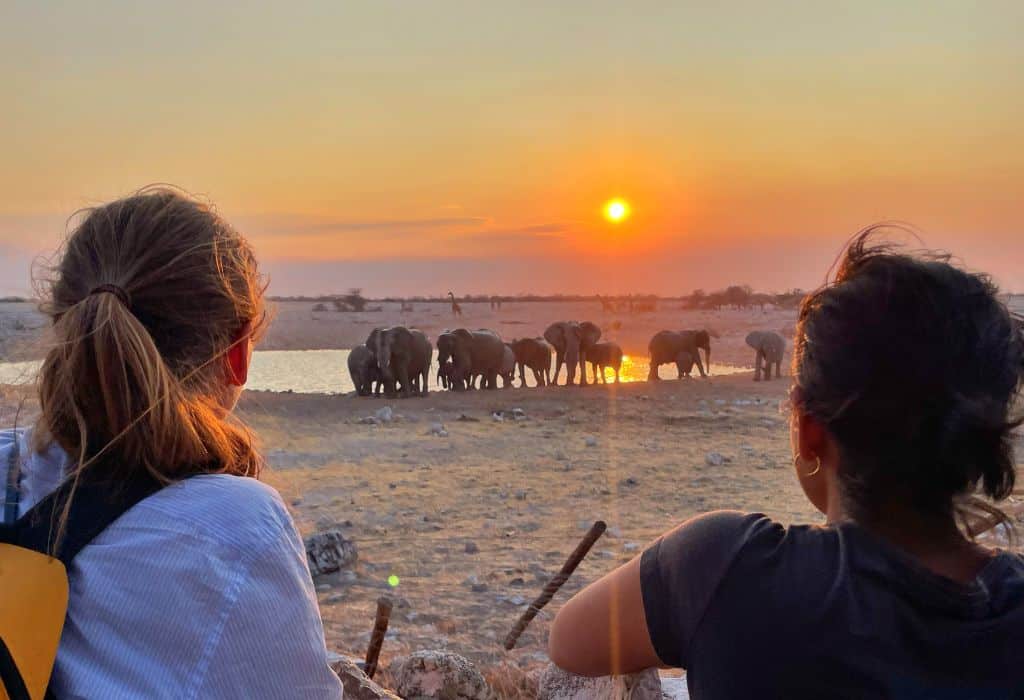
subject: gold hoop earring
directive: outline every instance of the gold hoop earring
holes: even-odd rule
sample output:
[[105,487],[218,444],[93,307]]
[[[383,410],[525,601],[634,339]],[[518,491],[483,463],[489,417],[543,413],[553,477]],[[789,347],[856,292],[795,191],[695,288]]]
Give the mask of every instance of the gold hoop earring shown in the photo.
[[[816,464],[815,468],[811,471],[804,474],[805,477],[810,477],[815,475],[820,472],[821,468],[821,459],[819,455],[815,457]],[[801,460],[801,456],[798,454],[794,456],[793,462],[794,466],[799,472],[799,468],[797,464],[798,461]]]

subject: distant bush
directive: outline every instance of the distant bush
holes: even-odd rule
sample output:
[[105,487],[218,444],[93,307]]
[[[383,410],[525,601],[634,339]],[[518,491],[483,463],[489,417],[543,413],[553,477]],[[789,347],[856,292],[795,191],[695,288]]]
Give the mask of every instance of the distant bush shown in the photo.
[[367,299],[363,297],[361,288],[351,288],[342,297],[333,299],[332,302],[336,310],[342,312],[361,312],[366,309]]
[[323,303],[318,303],[312,307],[312,312],[328,312],[328,307]]

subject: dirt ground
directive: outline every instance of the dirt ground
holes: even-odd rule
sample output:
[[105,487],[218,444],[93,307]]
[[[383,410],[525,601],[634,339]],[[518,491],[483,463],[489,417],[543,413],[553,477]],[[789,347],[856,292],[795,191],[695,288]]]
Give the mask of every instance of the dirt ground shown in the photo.
[[[376,597],[389,591],[388,576],[397,575],[401,583],[390,592],[398,601],[386,650],[394,655],[426,646],[447,646],[478,660],[497,661],[505,633],[595,520],[606,520],[610,529],[549,609],[552,613],[575,589],[637,554],[653,537],[694,514],[722,507],[761,511],[787,522],[816,518],[791,474],[786,418],[778,410],[788,388],[785,381],[755,384],[748,375],[644,384],[433,394],[425,399],[389,400],[248,393],[240,414],[259,431],[271,468],[266,478],[286,496],[304,533],[335,525],[354,539],[361,552],[357,572],[317,581],[328,640],[341,649],[362,650],[367,643]],[[546,610],[526,632],[513,656],[527,663],[542,660],[550,613]],[[391,423],[368,425],[360,421],[389,405],[397,416]],[[516,421],[512,409],[520,409],[526,417]],[[443,424],[447,437],[434,434]]]
[[[303,534],[334,526],[353,539],[360,553],[356,569],[316,579],[329,648],[360,656],[368,642],[377,597],[387,594],[397,601],[383,655],[385,659],[421,648],[449,648],[479,662],[532,668],[546,662],[545,641],[552,614],[580,587],[639,553],[654,537],[696,513],[723,508],[763,512],[783,522],[822,520],[804,498],[792,473],[785,403],[789,380],[753,383],[752,373],[653,383],[445,393],[403,400],[305,394],[245,392],[239,414],[258,431],[269,467],[264,479],[281,491]],[[558,318],[592,318],[629,353],[642,353],[651,334],[663,328],[709,328],[718,334],[711,347],[714,361],[749,366],[753,359],[742,338],[750,329],[792,330],[793,311],[684,312],[665,306],[650,315],[604,314],[592,305],[512,303],[493,313],[486,304],[466,306],[464,326],[495,328],[505,336],[534,335]],[[359,314],[310,311],[312,304],[282,303],[263,347],[267,349],[346,348],[361,340],[372,326],[405,321],[433,334],[453,323],[445,306],[421,306],[405,319],[397,308]],[[500,647],[505,634],[592,523],[601,518],[610,527],[573,577],[508,654]],[[41,319],[28,306],[0,304],[0,360],[39,356]],[[0,387],[0,428],[12,425],[19,396],[31,394],[31,387]],[[389,406],[394,418],[378,425],[366,420]],[[29,423],[35,410],[30,398],[18,423]]]

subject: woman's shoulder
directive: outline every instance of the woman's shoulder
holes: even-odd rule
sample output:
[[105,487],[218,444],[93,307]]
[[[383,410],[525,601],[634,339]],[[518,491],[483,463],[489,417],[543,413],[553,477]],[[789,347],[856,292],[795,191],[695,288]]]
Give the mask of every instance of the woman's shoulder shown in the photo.
[[156,528],[189,535],[229,547],[247,549],[258,547],[265,542],[292,536],[295,528],[290,514],[279,494],[274,488],[254,478],[221,474],[199,475],[168,485],[133,508],[114,526]]

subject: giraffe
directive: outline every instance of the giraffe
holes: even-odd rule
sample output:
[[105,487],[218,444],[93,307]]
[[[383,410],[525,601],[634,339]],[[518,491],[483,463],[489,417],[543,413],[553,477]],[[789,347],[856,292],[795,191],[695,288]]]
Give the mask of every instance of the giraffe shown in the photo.
[[454,316],[462,317],[462,310],[460,305],[456,301],[453,293],[449,290],[448,295],[450,298],[451,309]]

